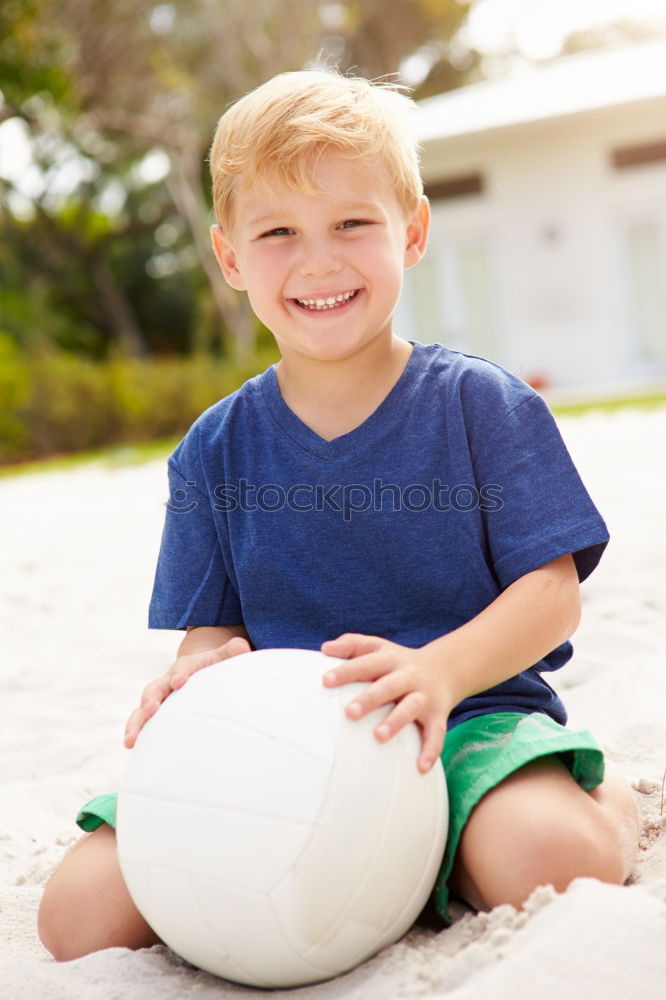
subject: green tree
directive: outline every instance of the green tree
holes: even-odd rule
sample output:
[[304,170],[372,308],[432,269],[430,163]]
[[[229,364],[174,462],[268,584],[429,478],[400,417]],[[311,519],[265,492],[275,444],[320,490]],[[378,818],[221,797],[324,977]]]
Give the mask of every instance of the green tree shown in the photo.
[[[210,215],[206,157],[216,120],[229,103],[275,73],[328,61],[373,77],[398,73],[406,57],[428,49],[424,86],[447,65],[447,42],[465,19],[467,6],[454,0],[368,0],[343,3],[305,4],[298,0],[169,0],[4,0],[0,10],[0,88],[4,98],[0,118],[20,117],[31,135],[35,158],[42,168],[45,189],[34,199],[33,229],[22,227],[6,211],[3,226],[22,249],[23,266],[39,278],[39,287],[56,286],[55,301],[66,301],[74,316],[78,308],[84,327],[96,330],[97,348],[115,340],[136,355],[153,346],[142,301],[150,299],[151,280],[156,300],[167,285],[165,278],[139,279],[135,274],[175,260],[192,292],[205,297],[204,289],[186,271],[196,263],[216,308],[190,309],[190,344],[212,342],[213,312],[222,317],[222,331],[231,331],[238,355],[251,351],[257,327],[244,299],[226,286],[210,250],[208,231]],[[142,210],[141,195],[149,190],[136,181],[138,164],[157,149],[169,163],[161,184],[170,204],[163,199],[156,214]],[[88,166],[84,177],[64,202],[56,194],[66,158]],[[179,253],[155,245],[153,234],[165,226],[180,233]],[[7,204],[12,207],[11,185],[4,185]],[[65,269],[83,269],[78,277],[63,273]],[[109,215],[106,231],[99,217]]]
[[475,54],[467,51],[461,60],[461,43],[454,42],[467,17],[470,0],[400,0],[393,2],[378,0],[353,0],[347,3],[322,5],[322,20],[325,31],[322,41],[324,51],[345,70],[351,69],[372,79],[401,74],[401,68],[406,59],[417,54],[421,57],[422,73],[416,92],[417,97],[443,90],[461,85],[475,64]]

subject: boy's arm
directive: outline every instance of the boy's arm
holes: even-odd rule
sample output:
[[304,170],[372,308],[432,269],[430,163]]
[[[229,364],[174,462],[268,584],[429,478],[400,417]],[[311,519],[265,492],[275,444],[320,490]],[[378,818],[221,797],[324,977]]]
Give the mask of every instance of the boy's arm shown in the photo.
[[147,720],[154,714],[162,703],[174,690],[183,686],[189,676],[201,669],[228,658],[251,650],[248,633],[243,625],[231,625],[212,627],[188,627],[186,634],[179,646],[175,662],[164,675],[147,685],[142,694],[140,704],[134,711],[127,722],[124,742],[126,747],[132,748],[141,729]]
[[571,555],[566,555],[522,576],[497,597],[488,607],[464,626],[424,647],[436,663],[440,654],[446,659],[448,680],[455,705],[468,698],[515,676],[536,663],[543,657],[573,635],[580,621],[581,609],[578,575]]
[[328,655],[348,658],[348,662],[335,667],[325,675],[324,684],[331,686],[357,681],[369,681],[369,686],[347,706],[348,717],[356,719],[385,704],[397,702],[375,731],[376,738],[386,741],[409,722],[418,721],[423,735],[419,769],[427,772],[441,752],[449,713],[463,700],[497,685],[530,667],[572,635],[580,619],[580,597],[577,571],[571,555],[564,555],[519,578],[478,615],[464,625],[418,649],[411,649],[377,637],[358,635],[345,635],[323,644],[322,651]]

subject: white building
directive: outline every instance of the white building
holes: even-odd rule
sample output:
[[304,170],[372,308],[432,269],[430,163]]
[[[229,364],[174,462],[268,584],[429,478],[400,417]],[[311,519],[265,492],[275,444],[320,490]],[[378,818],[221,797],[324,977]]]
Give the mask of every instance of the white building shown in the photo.
[[419,266],[407,273],[396,329],[407,338],[436,342],[496,361],[541,387],[659,378],[666,375],[666,42],[660,40],[619,50],[579,54],[530,71],[518,79],[482,83],[422,101],[417,112],[417,130],[424,147],[423,170],[433,215],[429,252]]

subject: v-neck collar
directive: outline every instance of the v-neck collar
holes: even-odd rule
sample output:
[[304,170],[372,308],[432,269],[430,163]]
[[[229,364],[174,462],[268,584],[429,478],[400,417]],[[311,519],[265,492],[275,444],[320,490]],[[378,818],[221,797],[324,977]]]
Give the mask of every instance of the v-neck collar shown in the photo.
[[422,365],[422,344],[412,342],[412,351],[401,374],[389,392],[375,410],[359,425],[350,431],[328,441],[315,432],[296,415],[285,402],[280,391],[276,371],[274,364],[260,376],[259,383],[264,402],[273,419],[290,438],[303,449],[318,458],[332,460],[350,450],[360,442],[364,442],[402,406]]

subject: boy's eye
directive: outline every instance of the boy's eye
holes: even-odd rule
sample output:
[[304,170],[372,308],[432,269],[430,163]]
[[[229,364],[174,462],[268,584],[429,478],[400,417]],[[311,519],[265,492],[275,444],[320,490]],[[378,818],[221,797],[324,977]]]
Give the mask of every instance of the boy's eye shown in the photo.
[[370,224],[368,220],[356,219],[348,219],[342,223],[340,228],[345,229],[351,229]]
[[275,236],[283,236],[292,233],[292,230],[287,227],[275,227],[275,228],[261,234],[261,238]]

